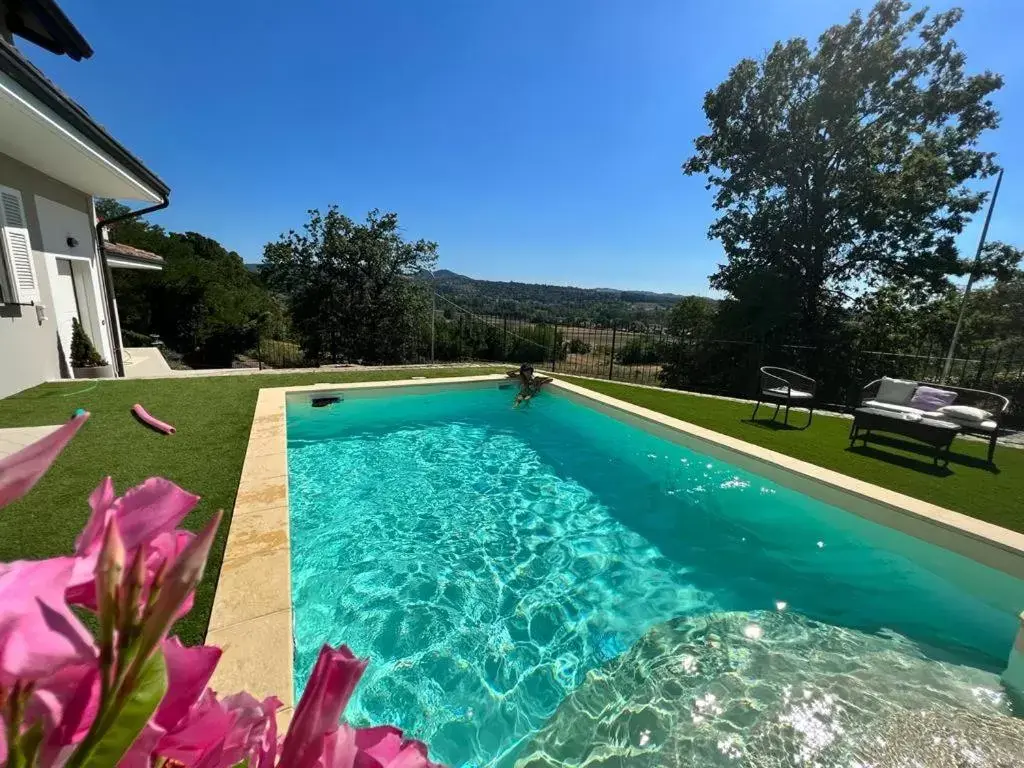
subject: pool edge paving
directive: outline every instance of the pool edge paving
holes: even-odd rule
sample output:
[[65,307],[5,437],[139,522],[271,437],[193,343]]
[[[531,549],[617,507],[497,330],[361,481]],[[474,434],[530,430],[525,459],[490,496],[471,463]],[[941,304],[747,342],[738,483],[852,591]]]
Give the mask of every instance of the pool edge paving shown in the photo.
[[290,588],[290,553],[288,515],[286,433],[284,395],[287,388],[261,388],[255,410],[209,624],[207,643],[223,648],[223,656],[210,683],[215,690],[230,692],[245,690],[259,698],[275,694],[284,705],[277,719],[283,727],[290,718],[293,706],[292,619]]
[[[294,705],[294,651],[288,499],[286,396],[291,393],[446,386],[504,381],[501,373],[477,376],[264,388],[259,392],[212,610],[207,643],[223,647],[223,659],[210,683],[216,690],[232,692],[244,689],[257,696],[277,695],[284,704],[278,718],[283,727],[290,719]],[[557,379],[551,385],[571,399],[580,398],[593,407],[716,458],[726,458],[748,470],[851,512],[1024,580],[1024,535],[654,411]]]

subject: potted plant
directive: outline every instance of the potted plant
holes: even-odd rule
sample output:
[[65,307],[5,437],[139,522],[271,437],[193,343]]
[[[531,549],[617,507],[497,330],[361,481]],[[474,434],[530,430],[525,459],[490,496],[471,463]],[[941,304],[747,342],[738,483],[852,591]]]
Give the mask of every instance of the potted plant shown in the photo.
[[75,378],[113,378],[113,368],[99,353],[77,318],[73,318],[73,323],[70,356],[71,360],[71,365]]

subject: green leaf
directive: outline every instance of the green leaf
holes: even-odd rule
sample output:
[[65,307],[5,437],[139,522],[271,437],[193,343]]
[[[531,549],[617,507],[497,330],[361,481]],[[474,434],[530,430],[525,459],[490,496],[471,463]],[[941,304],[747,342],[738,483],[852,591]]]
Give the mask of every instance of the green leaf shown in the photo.
[[23,733],[19,739],[18,744],[22,761],[21,765],[31,768],[36,765],[39,749],[44,736],[42,720],[37,720],[30,729]]
[[167,676],[165,660],[162,653],[157,651],[142,667],[134,689],[121,705],[113,722],[79,761],[71,760],[76,764],[80,764],[85,768],[109,768],[117,765],[154,713],[167,690]]
[[248,768],[249,764],[248,759],[243,759],[231,767],[234,768]]

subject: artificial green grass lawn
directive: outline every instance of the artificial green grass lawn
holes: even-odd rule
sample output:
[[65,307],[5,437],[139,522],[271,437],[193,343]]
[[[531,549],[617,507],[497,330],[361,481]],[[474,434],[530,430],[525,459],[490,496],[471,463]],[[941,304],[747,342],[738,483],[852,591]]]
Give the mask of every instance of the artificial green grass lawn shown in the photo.
[[[152,380],[80,381],[43,385],[0,401],[0,428],[63,423],[81,406],[93,415],[44,478],[25,499],[0,512],[0,561],[68,554],[89,513],[86,496],[109,473],[120,492],[152,475],[162,475],[204,498],[185,526],[197,531],[217,508],[226,512],[204,579],[197,592],[195,609],[175,627],[184,642],[195,645],[204,638],[259,388],[343,382],[483,374],[505,368],[457,368],[227,376]],[[956,439],[949,474],[936,474],[928,457],[903,446],[848,450],[849,421],[818,415],[807,431],[774,429],[748,422],[751,405],[615,383],[564,377],[577,384],[1009,528],[1024,532],[1024,451],[1002,448],[996,450],[997,473],[984,467],[985,444]],[[136,401],[179,430],[172,436],[160,435],[140,425],[129,412]],[[796,412],[791,420],[802,425],[805,414]]]

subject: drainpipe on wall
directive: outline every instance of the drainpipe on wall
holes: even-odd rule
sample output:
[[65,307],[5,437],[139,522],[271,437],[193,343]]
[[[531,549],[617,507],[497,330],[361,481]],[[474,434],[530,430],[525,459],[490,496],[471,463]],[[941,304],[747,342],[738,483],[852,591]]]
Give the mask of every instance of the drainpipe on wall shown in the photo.
[[169,204],[169,197],[164,194],[161,202],[155,205],[104,220],[96,222],[95,226],[97,242],[101,263],[101,270],[106,300],[106,312],[109,324],[118,323],[117,333],[110,332],[111,339],[115,354],[113,362],[118,377],[124,377],[124,366],[118,315],[115,303],[115,298],[112,274],[103,246],[106,240],[104,229],[115,223],[144,215],[167,208]]
[[1024,611],[1020,615],[1020,624],[1013,648],[1011,649],[1007,667],[1002,676],[1003,682],[1010,688],[1024,696]]

